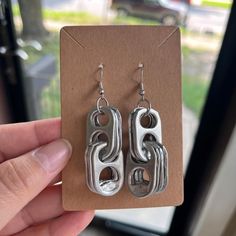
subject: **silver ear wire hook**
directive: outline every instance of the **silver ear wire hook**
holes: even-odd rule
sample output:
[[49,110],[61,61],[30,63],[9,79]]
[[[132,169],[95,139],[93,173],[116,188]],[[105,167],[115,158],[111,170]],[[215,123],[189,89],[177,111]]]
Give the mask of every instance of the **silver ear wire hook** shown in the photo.
[[140,103],[145,102],[148,104],[147,113],[148,115],[149,113],[151,108],[151,104],[149,100],[145,98],[144,80],[144,65],[143,63],[139,63],[138,65],[138,69],[141,69],[141,78],[139,83],[140,87],[139,94],[141,97],[137,104],[137,107],[140,107]]
[[144,101],[144,98],[145,92],[143,80],[144,80],[144,64],[140,63],[139,62],[138,68],[141,69],[141,74],[140,85],[140,89],[139,93],[143,101]]
[[101,112],[100,108],[101,106],[100,104],[102,101],[105,102],[106,106],[109,106],[109,103],[104,94],[105,92],[102,81],[103,81],[104,73],[104,66],[101,62],[101,64],[99,64],[98,68],[100,71],[99,87],[99,92],[100,96],[97,100],[97,108],[98,112]]
[[98,67],[100,71],[100,75],[99,86],[99,92],[100,96],[104,96],[104,89],[102,81],[103,80],[104,70],[103,72],[104,67],[103,64],[100,64]]

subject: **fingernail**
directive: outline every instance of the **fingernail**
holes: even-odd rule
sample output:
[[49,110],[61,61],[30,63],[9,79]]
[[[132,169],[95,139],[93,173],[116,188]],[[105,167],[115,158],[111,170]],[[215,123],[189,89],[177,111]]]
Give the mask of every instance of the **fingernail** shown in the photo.
[[70,144],[67,140],[61,139],[54,141],[38,149],[34,152],[34,155],[38,161],[47,172],[52,173],[56,171],[61,171],[66,164],[70,157],[71,156],[72,148]]

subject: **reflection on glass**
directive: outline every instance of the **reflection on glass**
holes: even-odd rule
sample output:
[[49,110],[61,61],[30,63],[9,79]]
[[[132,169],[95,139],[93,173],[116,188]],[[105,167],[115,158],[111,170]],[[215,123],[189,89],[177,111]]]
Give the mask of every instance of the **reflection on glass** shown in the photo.
[[[42,3],[42,13],[39,6],[38,12],[34,12],[35,7],[23,0],[19,0],[20,6],[20,10],[17,1],[13,1],[13,6],[14,18],[19,37],[19,44],[28,56],[24,62],[26,77],[26,86],[30,92],[28,98],[32,119],[51,117],[60,115],[59,69],[59,31],[61,27],[65,25],[104,24],[123,24],[132,25],[136,24],[153,25],[158,25],[165,22],[157,9],[151,12],[151,6],[148,11],[144,11],[144,6],[140,5],[148,2],[153,3],[158,3],[171,9],[178,12],[179,16],[184,18],[184,22],[174,21],[170,13],[165,24],[180,24],[182,35],[182,46],[183,66],[182,71],[183,105],[184,163],[184,169],[186,169],[195,134],[199,121],[209,85],[221,43],[231,4],[231,1],[210,0],[165,0],[153,1],[115,0],[111,1],[107,0],[72,0],[68,1],[64,0],[44,0]],[[98,211],[97,215],[103,217],[154,230],[167,231],[169,227],[174,210],[173,206],[162,208]],[[25,28],[32,21],[32,17],[37,18],[38,24],[46,29],[42,28],[43,37],[36,36],[38,32],[31,33],[22,31],[22,19]],[[135,15],[134,8],[133,13],[126,10],[125,6],[130,6],[134,2],[140,6],[140,13]],[[116,3],[123,7],[117,8]],[[40,0],[37,1],[40,7]]]

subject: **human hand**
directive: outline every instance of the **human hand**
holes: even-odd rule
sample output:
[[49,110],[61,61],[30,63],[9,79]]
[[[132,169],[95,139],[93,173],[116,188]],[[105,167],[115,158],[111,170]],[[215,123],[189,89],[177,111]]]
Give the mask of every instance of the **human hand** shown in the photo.
[[69,159],[71,154],[71,146],[67,141],[60,139],[60,119],[50,119],[40,121],[5,125],[0,125],[0,236],[16,234],[18,236],[25,236],[32,235],[37,236],[41,235],[60,236],[74,236],[81,232],[90,222],[94,215],[94,211],[74,212],[65,212],[62,207],[61,185],[53,185],[62,179],[60,173]]

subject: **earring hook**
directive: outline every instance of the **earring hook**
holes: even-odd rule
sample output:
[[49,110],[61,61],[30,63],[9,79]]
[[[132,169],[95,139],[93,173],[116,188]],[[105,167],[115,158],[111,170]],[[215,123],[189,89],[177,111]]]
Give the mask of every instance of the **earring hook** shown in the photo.
[[144,80],[144,65],[143,63],[139,63],[138,65],[138,69],[142,70],[141,71],[141,78],[139,84],[140,85],[139,94],[141,97],[139,101],[138,102],[137,107],[140,107],[140,104],[144,102],[147,103],[148,107],[147,109],[147,113],[148,115],[151,109],[151,104],[149,100],[145,98]]
[[145,98],[144,97],[145,93],[144,84],[144,64],[143,63],[139,63],[138,68],[141,69],[141,74],[140,85],[140,89],[139,93],[143,101]]
[[144,66],[144,64],[143,63],[139,63],[138,66],[139,69],[141,69],[141,82],[143,82]]
[[104,65],[102,64],[101,63],[98,67],[98,68],[100,71],[99,87],[99,93],[102,98],[104,95],[104,91],[105,93],[104,89],[102,81],[103,81],[104,69]]
[[101,112],[100,108],[103,107],[99,104],[102,102],[105,102],[106,106],[109,106],[109,103],[104,94],[105,92],[102,81],[103,81],[104,77],[103,79],[104,75],[104,66],[101,62],[101,64],[99,64],[98,69],[100,70],[100,74],[99,85],[98,84],[99,88],[99,93],[100,97],[97,100],[97,109],[100,114]]

